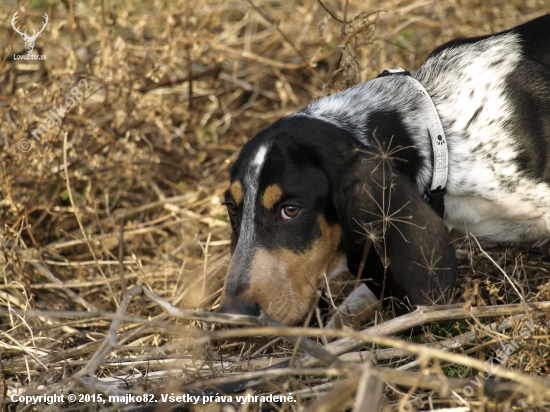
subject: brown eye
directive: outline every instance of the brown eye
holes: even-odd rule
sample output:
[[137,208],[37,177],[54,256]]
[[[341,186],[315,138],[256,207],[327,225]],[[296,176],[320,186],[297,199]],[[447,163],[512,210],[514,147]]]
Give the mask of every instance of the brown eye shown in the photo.
[[296,206],[286,206],[281,209],[281,215],[282,219],[287,220],[289,220],[295,218],[300,212],[301,208]]
[[228,214],[233,217],[236,217],[238,213],[238,209],[237,208],[234,204],[230,203],[223,203],[227,206]]

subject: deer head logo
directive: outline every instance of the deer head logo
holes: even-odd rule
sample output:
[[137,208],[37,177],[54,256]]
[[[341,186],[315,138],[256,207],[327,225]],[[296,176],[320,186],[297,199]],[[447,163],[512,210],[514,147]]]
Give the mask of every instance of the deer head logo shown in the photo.
[[12,19],[12,26],[17,33],[21,35],[25,43],[25,47],[28,53],[31,54],[34,48],[36,39],[45,28],[49,20],[48,15],[44,12],[44,22],[42,27],[39,31],[35,30],[31,36],[28,36],[26,32],[21,32],[17,26],[16,28],[16,21],[18,17],[18,11],[16,11]]

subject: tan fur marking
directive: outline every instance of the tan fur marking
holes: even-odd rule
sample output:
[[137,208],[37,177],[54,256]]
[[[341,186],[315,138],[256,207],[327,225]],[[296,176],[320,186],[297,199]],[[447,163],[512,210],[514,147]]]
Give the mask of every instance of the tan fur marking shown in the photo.
[[283,192],[281,188],[276,184],[272,184],[266,188],[262,197],[262,203],[265,208],[269,210],[272,209],[275,204],[282,198]]
[[303,253],[297,253],[282,249],[274,250],[258,249],[252,259],[249,288],[244,294],[243,298],[258,303],[267,314],[275,319],[288,325],[294,325],[300,322],[311,306],[318,290],[325,278],[323,274],[328,275],[338,265],[343,253],[339,248],[342,237],[342,231],[340,225],[329,226],[323,217],[319,217],[322,235],[309,250]]
[[240,182],[241,181],[236,181],[232,183],[230,188],[230,192],[234,199],[237,205],[241,204],[243,199],[242,186]]

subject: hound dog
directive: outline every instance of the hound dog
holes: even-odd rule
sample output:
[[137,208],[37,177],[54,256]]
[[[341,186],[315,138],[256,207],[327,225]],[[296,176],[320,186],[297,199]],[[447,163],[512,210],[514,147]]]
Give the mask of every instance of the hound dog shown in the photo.
[[401,70],[391,70],[378,78],[314,102],[301,111],[276,121],[245,144],[230,172],[231,186],[224,195],[233,230],[231,259],[222,296],[221,312],[255,315],[261,310],[287,325],[297,324],[305,317],[322,283],[343,271],[358,275],[365,284],[354,295],[372,306],[381,299],[392,296],[415,306],[447,297],[456,282],[455,253],[446,230],[454,228],[490,241],[528,241],[550,236],[550,14],[507,31],[493,35],[452,41],[436,49],[413,75]]

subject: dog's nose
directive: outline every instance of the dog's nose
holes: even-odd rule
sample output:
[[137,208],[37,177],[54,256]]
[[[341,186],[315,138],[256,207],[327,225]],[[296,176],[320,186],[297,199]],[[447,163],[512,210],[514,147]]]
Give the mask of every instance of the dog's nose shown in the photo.
[[259,316],[259,312],[260,308],[258,304],[247,300],[240,297],[232,297],[226,296],[222,303],[220,311],[221,313],[232,314],[236,314],[254,316]]

